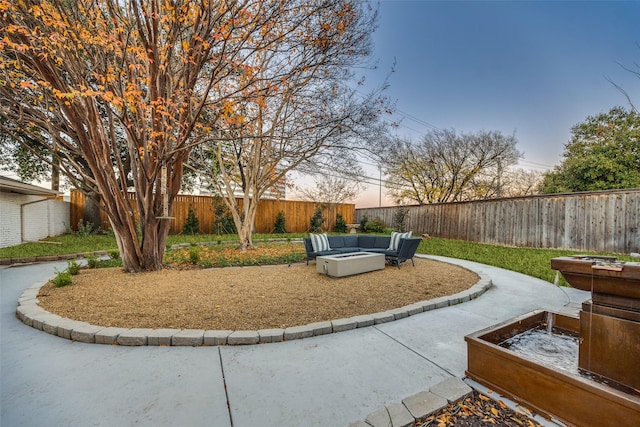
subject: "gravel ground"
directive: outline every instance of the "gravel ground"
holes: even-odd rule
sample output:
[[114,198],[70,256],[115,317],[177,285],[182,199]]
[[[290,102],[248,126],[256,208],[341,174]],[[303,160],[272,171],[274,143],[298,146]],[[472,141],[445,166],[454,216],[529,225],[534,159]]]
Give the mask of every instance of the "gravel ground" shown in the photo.
[[461,267],[426,259],[415,259],[415,268],[407,262],[400,269],[389,265],[383,270],[342,278],[331,278],[317,273],[315,264],[302,264],[254,267],[240,267],[184,270],[167,269],[157,272],[130,274],[124,273],[118,268],[83,269],[79,275],[73,277],[73,285],[57,288],[50,283],[42,287],[39,296],[40,306],[55,314],[97,325],[130,328],[171,328],[225,330],[253,330],[271,328],[283,328],[316,322],[379,312],[438,297],[457,293],[467,289],[478,281],[478,275]]

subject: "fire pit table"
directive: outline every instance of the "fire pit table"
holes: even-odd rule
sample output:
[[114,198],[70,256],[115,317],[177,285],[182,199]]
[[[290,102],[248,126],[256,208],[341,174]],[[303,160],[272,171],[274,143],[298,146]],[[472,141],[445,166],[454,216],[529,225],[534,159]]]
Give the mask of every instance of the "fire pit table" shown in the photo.
[[316,257],[316,268],[317,272],[333,277],[341,277],[379,270],[385,269],[385,255],[380,253],[362,252],[323,256]]

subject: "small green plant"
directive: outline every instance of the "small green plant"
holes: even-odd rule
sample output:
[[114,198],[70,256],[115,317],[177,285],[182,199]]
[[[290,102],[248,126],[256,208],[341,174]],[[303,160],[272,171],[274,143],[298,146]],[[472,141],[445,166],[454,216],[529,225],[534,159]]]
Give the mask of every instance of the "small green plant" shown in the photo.
[[199,230],[199,221],[192,206],[189,206],[188,214],[183,227],[183,233],[190,235],[198,234]]
[[116,250],[112,250],[108,252],[111,259],[114,260],[119,260],[120,258],[120,256],[119,251]]
[[80,236],[87,236],[93,234],[95,234],[97,229],[92,222],[86,222],[86,223],[81,219],[78,224],[76,234]]
[[213,199],[213,207],[215,218],[213,222],[213,230],[214,234],[220,235],[225,234],[233,234],[237,232],[235,224],[233,217],[231,213],[220,197]]
[[70,275],[75,275],[79,274],[80,270],[80,266],[77,262],[76,260],[69,260],[71,261],[67,261],[67,271],[68,271]]
[[283,234],[287,233],[286,228],[286,222],[285,215],[284,211],[279,211],[276,216],[276,219],[274,225],[274,233],[277,234]]
[[99,258],[95,255],[91,254],[85,256],[87,263],[88,268],[95,269],[93,268],[98,268],[100,262]]
[[55,273],[56,271],[56,277],[51,280],[54,286],[59,287],[67,286],[72,284],[72,274],[68,271],[70,270],[58,271],[56,268]]
[[339,233],[346,233],[347,231],[347,225],[342,214],[341,213],[337,213],[335,222],[334,231],[335,231]]
[[322,211],[321,207],[317,207],[310,221],[310,232],[313,233],[322,232],[323,230],[323,224],[324,224],[326,220],[322,215]]
[[409,215],[409,209],[404,206],[400,206],[395,209],[393,217],[393,229],[398,232],[406,232],[405,226],[405,222]]
[[368,221],[369,223],[368,217],[367,215],[363,215],[360,221],[360,232],[365,232],[370,231],[367,229]]
[[385,225],[383,221],[378,217],[377,217],[372,220],[368,222],[367,221],[366,228],[368,232],[371,232],[376,233],[380,233],[384,232],[386,226]]
[[197,246],[191,246],[189,250],[189,259],[191,264],[196,265],[199,263],[200,259],[200,248]]

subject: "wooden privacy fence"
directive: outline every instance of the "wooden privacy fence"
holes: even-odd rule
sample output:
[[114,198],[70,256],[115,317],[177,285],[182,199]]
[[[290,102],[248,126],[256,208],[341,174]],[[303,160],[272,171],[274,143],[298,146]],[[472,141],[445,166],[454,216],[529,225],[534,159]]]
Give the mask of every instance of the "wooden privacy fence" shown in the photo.
[[[411,206],[406,206],[409,212],[405,224],[405,229],[412,230],[414,234],[427,234],[437,237],[520,247],[557,248],[584,251],[623,253],[640,252],[640,189],[622,190],[522,197],[517,198]],[[357,222],[365,215],[370,219],[378,217],[390,228],[393,224],[393,217],[398,207],[356,209]]]
[[[303,233],[309,230],[311,218],[315,211],[317,206],[316,202],[283,200],[261,200],[258,205],[254,226],[255,233],[271,233],[274,229],[274,224],[279,210],[284,212],[287,231],[293,233]],[[194,211],[199,223],[199,233],[204,234],[214,234],[214,221],[216,217],[215,207],[224,203],[221,199],[209,196],[177,195],[174,201],[171,216],[175,218],[171,222],[170,234],[181,234],[190,206]],[[82,192],[73,189],[71,196],[70,222],[73,228],[77,229],[78,222],[84,218],[85,197]],[[330,212],[325,208],[322,215],[333,224],[337,213],[341,213],[347,223],[353,223],[355,219],[355,204],[341,204],[334,207]],[[100,227],[106,230],[111,228],[105,212],[101,210],[100,214],[101,220]],[[128,199],[136,212],[135,193],[128,193]],[[242,199],[237,199],[238,203],[242,206]],[[327,218],[330,213],[332,218]]]

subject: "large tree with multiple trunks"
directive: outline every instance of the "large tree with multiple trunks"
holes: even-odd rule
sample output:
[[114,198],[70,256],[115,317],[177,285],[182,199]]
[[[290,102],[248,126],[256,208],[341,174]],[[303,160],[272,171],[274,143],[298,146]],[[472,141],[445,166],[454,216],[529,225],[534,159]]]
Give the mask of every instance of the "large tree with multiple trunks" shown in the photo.
[[[79,188],[99,194],[116,238],[126,272],[161,270],[173,201],[181,187],[183,168],[195,147],[210,143],[218,151],[234,150],[237,126],[248,125],[241,136],[262,143],[264,130],[259,122],[271,96],[294,82],[298,85],[328,70],[321,67],[323,59],[328,66],[348,65],[348,61],[334,62],[332,58],[364,55],[364,50],[350,51],[359,37],[366,38],[373,27],[362,28],[367,10],[360,1],[262,0],[211,1],[181,0],[0,0],[0,129],[4,134],[17,136],[16,141],[38,141],[38,147],[28,143],[23,147],[55,164]],[[272,57],[284,58],[278,70],[264,71],[277,63],[264,64]],[[128,197],[129,190],[135,193],[135,210]],[[226,169],[226,163],[218,159],[218,171]],[[287,56],[296,59],[295,65],[286,63]],[[278,134],[291,130],[276,126]]]

